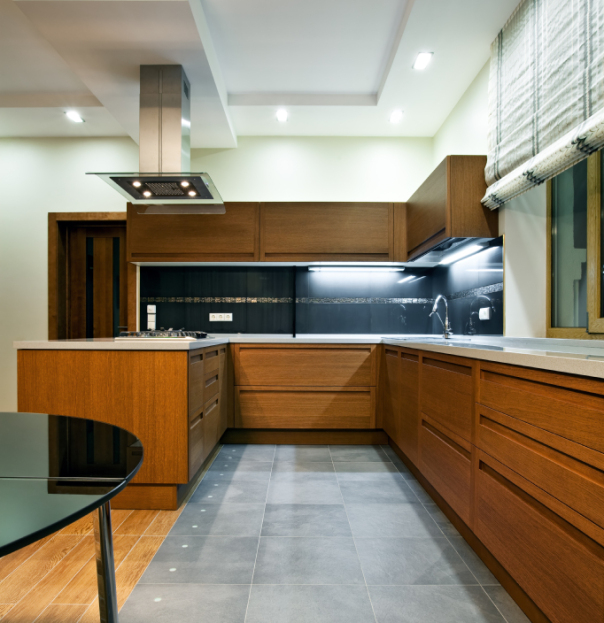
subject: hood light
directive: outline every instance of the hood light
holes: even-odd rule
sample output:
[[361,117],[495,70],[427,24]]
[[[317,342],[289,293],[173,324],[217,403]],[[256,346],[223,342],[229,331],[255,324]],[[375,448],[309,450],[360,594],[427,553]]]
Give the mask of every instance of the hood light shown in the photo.
[[309,271],[316,272],[403,272],[405,268],[385,267],[375,266],[377,267],[358,266],[360,267],[309,267]]
[[75,111],[71,110],[65,113],[68,118],[72,121],[76,123],[82,123],[84,122],[83,118]]
[[195,197],[197,193],[194,191],[192,190],[188,192],[188,195],[192,197]]
[[448,256],[441,260],[439,263],[446,265],[451,264],[480,251],[484,250],[485,247],[477,244],[473,244],[465,247],[458,252]]
[[187,181],[185,180],[180,183],[181,187],[185,188],[189,187],[190,183]]
[[132,184],[135,188],[139,188],[142,185],[140,181],[133,181]]
[[147,197],[147,198],[152,196],[152,193],[150,191],[146,190],[143,192],[143,196]]

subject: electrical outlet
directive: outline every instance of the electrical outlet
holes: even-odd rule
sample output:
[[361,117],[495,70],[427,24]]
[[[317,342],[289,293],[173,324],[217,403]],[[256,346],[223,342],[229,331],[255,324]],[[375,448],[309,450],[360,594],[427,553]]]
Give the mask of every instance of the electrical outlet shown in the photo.
[[490,320],[491,308],[487,307],[484,308],[480,308],[479,311],[479,319],[482,320]]
[[147,313],[151,314],[155,314],[156,312],[156,305],[147,305]]
[[216,321],[232,321],[233,319],[233,314],[231,313],[210,313],[209,315],[209,319],[211,322]]

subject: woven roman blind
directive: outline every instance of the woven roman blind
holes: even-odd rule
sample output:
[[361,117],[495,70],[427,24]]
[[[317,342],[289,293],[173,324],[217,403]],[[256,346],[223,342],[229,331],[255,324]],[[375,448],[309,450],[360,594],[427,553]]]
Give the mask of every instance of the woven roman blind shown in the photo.
[[492,209],[497,208],[510,199],[551,178],[604,146],[604,0],[523,0],[492,44],[489,85],[489,121],[487,165],[485,171],[488,188],[482,203]]

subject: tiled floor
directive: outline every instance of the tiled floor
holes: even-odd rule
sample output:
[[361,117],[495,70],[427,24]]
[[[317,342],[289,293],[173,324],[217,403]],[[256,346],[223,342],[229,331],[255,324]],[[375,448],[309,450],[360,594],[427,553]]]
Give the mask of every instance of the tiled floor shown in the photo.
[[388,446],[323,446],[225,445],[120,612],[121,623],[328,623],[528,623],[527,619]]

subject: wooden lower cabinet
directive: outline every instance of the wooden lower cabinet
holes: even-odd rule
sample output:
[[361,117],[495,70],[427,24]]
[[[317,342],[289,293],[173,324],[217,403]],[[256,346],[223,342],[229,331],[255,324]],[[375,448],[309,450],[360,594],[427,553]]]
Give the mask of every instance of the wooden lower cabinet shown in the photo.
[[402,348],[401,353],[401,372],[400,425],[397,429],[399,442],[399,446],[414,464],[418,464],[419,454],[419,352]]
[[233,346],[235,385],[234,428],[262,429],[335,430],[363,430],[376,428],[377,346],[360,344],[351,345],[325,344],[241,344]]
[[527,493],[529,482],[482,451],[478,451],[476,462],[476,513],[474,530],[477,536],[543,612],[554,623],[594,623],[604,621],[604,549]]
[[400,445],[401,438],[400,431],[402,427],[401,406],[401,352],[399,348],[386,346],[384,349],[383,366],[381,403],[382,419],[382,426],[384,430],[396,443]]
[[353,388],[241,387],[236,387],[236,428],[317,429],[375,429],[375,388]]
[[455,441],[450,437],[450,433],[436,421],[422,417],[420,428],[420,450],[419,468],[428,480],[451,507],[467,525],[471,527],[472,475],[472,449],[470,444],[459,438]]

